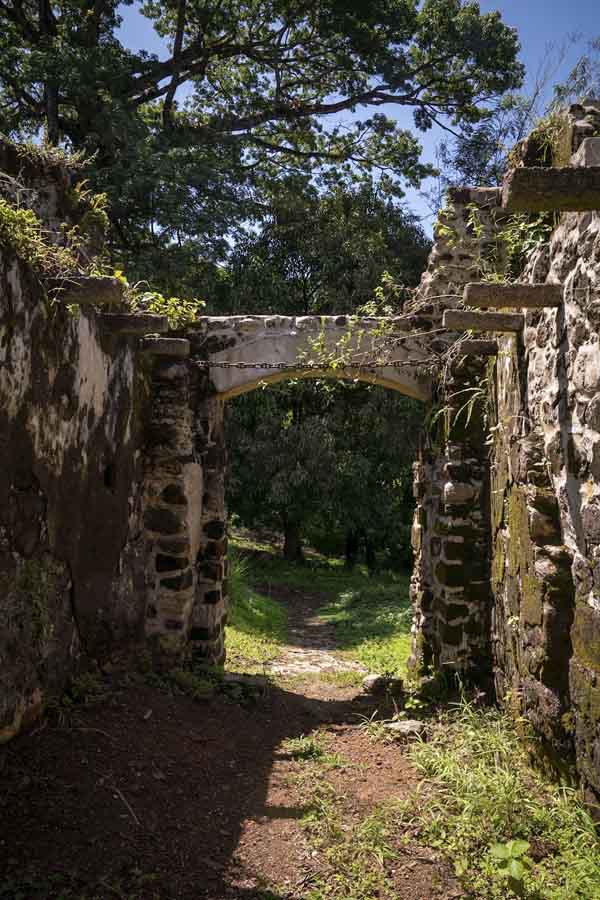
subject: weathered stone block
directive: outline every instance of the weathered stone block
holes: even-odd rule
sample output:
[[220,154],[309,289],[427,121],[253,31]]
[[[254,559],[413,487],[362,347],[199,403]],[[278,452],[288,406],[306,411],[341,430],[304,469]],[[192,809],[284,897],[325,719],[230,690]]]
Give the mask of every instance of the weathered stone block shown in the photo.
[[168,535],[178,534],[184,531],[185,525],[180,516],[171,510],[158,507],[149,507],[144,514],[144,523],[148,530]]
[[462,587],[465,583],[465,569],[463,565],[459,564],[450,564],[440,561],[435,567],[435,575],[441,584],[450,587]]
[[502,207],[509,212],[535,212],[559,210],[566,211],[600,210],[600,166],[581,168],[544,168],[538,167],[513,169],[507,174],[502,187]]
[[165,487],[161,493],[161,498],[166,504],[174,505],[187,506],[188,501],[183,487],[178,484],[172,484]]
[[545,284],[513,283],[509,284],[488,282],[468,283],[464,290],[463,298],[465,305],[480,307],[501,307],[532,308],[559,307],[562,303],[564,286],[556,284]]
[[444,504],[455,506],[461,506],[470,504],[478,494],[478,490],[476,486],[466,483],[448,482],[444,485],[443,496]]
[[100,313],[99,319],[103,328],[115,334],[137,336],[155,333],[164,333],[168,331],[169,325],[167,317],[148,313],[132,313],[128,314],[110,313]]
[[94,276],[70,275],[64,279],[52,280],[49,285],[53,301],[64,305],[99,306],[104,307],[118,304],[122,301],[124,289],[123,281],[111,276]]
[[226,529],[226,522],[219,520],[212,520],[204,524],[203,530],[209,539],[218,541],[225,535]]
[[464,310],[445,310],[443,317],[443,327],[456,331],[472,330],[477,331],[503,333],[517,333],[522,331],[524,326],[524,319],[521,313],[479,312]]
[[159,554],[156,557],[156,571],[160,573],[179,570],[187,568],[188,564],[188,559],[185,557],[176,557]]
[[594,671],[600,673],[600,611],[585,603],[578,603],[575,608],[575,614],[572,631],[572,642],[576,661]]
[[179,591],[184,590],[193,584],[193,574],[190,570],[178,576],[161,579],[160,585],[163,588],[174,591]]

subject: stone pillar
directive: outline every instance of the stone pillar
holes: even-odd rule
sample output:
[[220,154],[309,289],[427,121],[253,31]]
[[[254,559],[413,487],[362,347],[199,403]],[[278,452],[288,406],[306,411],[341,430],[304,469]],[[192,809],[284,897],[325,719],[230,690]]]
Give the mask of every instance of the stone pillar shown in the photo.
[[227,606],[227,530],[225,506],[225,479],[226,451],[224,441],[224,403],[210,390],[207,375],[201,372],[197,377],[194,422],[194,439],[195,451],[201,461],[204,479],[203,486],[201,528],[196,560],[196,580],[190,634],[192,653],[212,665],[221,665],[225,660],[224,634]]
[[[488,469],[485,442],[485,396],[461,393],[481,383],[481,364],[471,363],[467,368],[462,365],[445,386],[445,411],[439,420],[441,426],[437,440],[429,438],[414,468],[416,506],[413,530],[413,547],[415,551],[415,566],[411,583],[411,594],[414,606],[413,649],[410,666],[415,675],[434,674],[456,674],[487,689],[491,681],[490,620],[491,607],[489,562],[490,554]],[[474,396],[472,409],[464,409],[468,396]]]
[[202,504],[202,468],[195,458],[192,436],[192,415],[190,387],[190,371],[188,363],[157,356],[151,362],[151,420],[148,426],[144,523],[147,535],[149,564],[146,633],[160,657],[172,658],[181,656],[186,650],[196,584],[196,571],[194,563],[200,541],[200,523]]
[[[489,518],[489,467],[486,440],[486,364],[472,359],[468,365],[457,360],[442,374],[438,388],[438,410],[447,410],[437,418],[436,437],[428,434],[414,469],[416,506],[413,530],[414,569],[410,587],[414,610],[413,649],[410,666],[416,677],[427,673],[454,672],[487,688],[491,681],[489,560],[491,541]],[[453,188],[448,194],[448,201],[436,225],[434,245],[418,290],[408,309],[415,317],[414,327],[439,329],[445,309],[462,306],[465,283],[480,280],[491,265],[498,265],[496,231],[501,216],[499,189]],[[445,351],[453,335],[438,336],[431,343],[432,349]],[[471,409],[462,409],[470,398],[474,401]],[[478,388],[484,388],[476,400]]]

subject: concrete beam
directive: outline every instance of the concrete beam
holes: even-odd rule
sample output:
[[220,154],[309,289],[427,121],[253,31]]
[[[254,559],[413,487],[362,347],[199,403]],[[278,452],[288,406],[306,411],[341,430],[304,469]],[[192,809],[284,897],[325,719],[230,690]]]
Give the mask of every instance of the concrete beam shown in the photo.
[[493,340],[479,339],[466,339],[461,341],[458,348],[460,355],[467,355],[485,357],[497,356],[498,352],[498,346],[497,341]]
[[464,331],[468,330],[496,332],[501,333],[505,332],[512,333],[520,332],[524,325],[524,318],[522,314],[518,314],[494,312],[485,312],[462,310],[445,310],[443,317],[443,327],[456,331]]
[[165,316],[147,313],[116,314],[108,313],[100,313],[99,320],[104,328],[112,333],[117,334],[142,336],[167,332],[169,328],[168,318]]
[[505,178],[502,189],[502,206],[508,212],[575,211],[589,211],[600,210],[600,166],[576,168],[572,167],[558,168],[527,167],[512,169]]
[[555,284],[528,284],[524,283],[506,284],[480,282],[467,284],[464,289],[463,296],[464,304],[470,307],[487,308],[491,307],[502,308],[510,307],[517,308],[535,308],[558,307],[562,304],[563,296],[563,286]]
[[93,276],[73,275],[63,279],[54,279],[49,286],[52,292],[52,300],[63,305],[110,306],[118,305],[122,301],[124,289],[124,283],[117,278],[110,276]]
[[571,165],[577,167],[596,167],[600,166],[600,137],[591,137],[584,139],[578,149],[571,158]]
[[184,338],[166,338],[147,336],[141,342],[141,351],[149,355],[162,356],[181,359],[190,357],[190,341]]

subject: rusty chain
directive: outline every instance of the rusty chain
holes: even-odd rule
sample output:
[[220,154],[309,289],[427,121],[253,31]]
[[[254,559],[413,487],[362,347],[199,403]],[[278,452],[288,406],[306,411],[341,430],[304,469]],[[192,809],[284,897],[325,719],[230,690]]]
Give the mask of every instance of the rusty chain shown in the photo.
[[192,364],[199,368],[208,369],[214,368],[231,369],[287,370],[291,371],[310,370],[322,371],[327,370],[360,369],[399,368],[407,366],[423,365],[423,360],[410,360],[382,362],[315,363],[306,363],[300,362],[291,364],[287,363],[261,362],[233,362],[198,360],[191,360]]

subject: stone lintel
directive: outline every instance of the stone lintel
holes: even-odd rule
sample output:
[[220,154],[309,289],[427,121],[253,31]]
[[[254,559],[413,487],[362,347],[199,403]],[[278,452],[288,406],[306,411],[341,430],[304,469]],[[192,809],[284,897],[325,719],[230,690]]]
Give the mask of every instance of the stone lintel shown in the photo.
[[117,305],[123,300],[124,285],[118,278],[110,276],[94,276],[72,275],[62,279],[54,279],[49,285],[52,292],[52,299],[63,305],[99,306],[103,307]]
[[119,314],[103,313],[98,317],[104,328],[114,334],[133,335],[140,336],[164,333],[168,331],[169,327],[168,318],[161,315],[145,313]]
[[589,137],[584,139],[576,152],[571,158],[571,165],[575,167],[585,167],[600,166],[600,137]]
[[522,331],[524,324],[524,318],[522,314],[494,312],[485,312],[462,310],[445,310],[443,317],[443,327],[451,330],[460,331],[468,330],[504,333],[516,333]]
[[141,348],[143,352],[150,355],[171,357],[172,358],[187,358],[190,354],[190,341],[184,338],[175,338],[148,336],[143,339],[141,343]]
[[505,178],[502,189],[502,206],[508,212],[581,211],[600,210],[600,165],[585,167],[544,168],[540,167],[524,167],[511,170]]
[[498,344],[496,340],[476,339],[468,339],[462,341],[459,346],[459,350],[460,354],[484,357],[490,357],[498,355]]
[[503,284],[480,282],[469,283],[464,287],[463,299],[466,306],[487,308],[491,307],[502,308],[510,307],[519,308],[533,308],[558,307],[562,304],[563,296],[563,286],[558,284],[528,284],[524,283],[510,284]]

